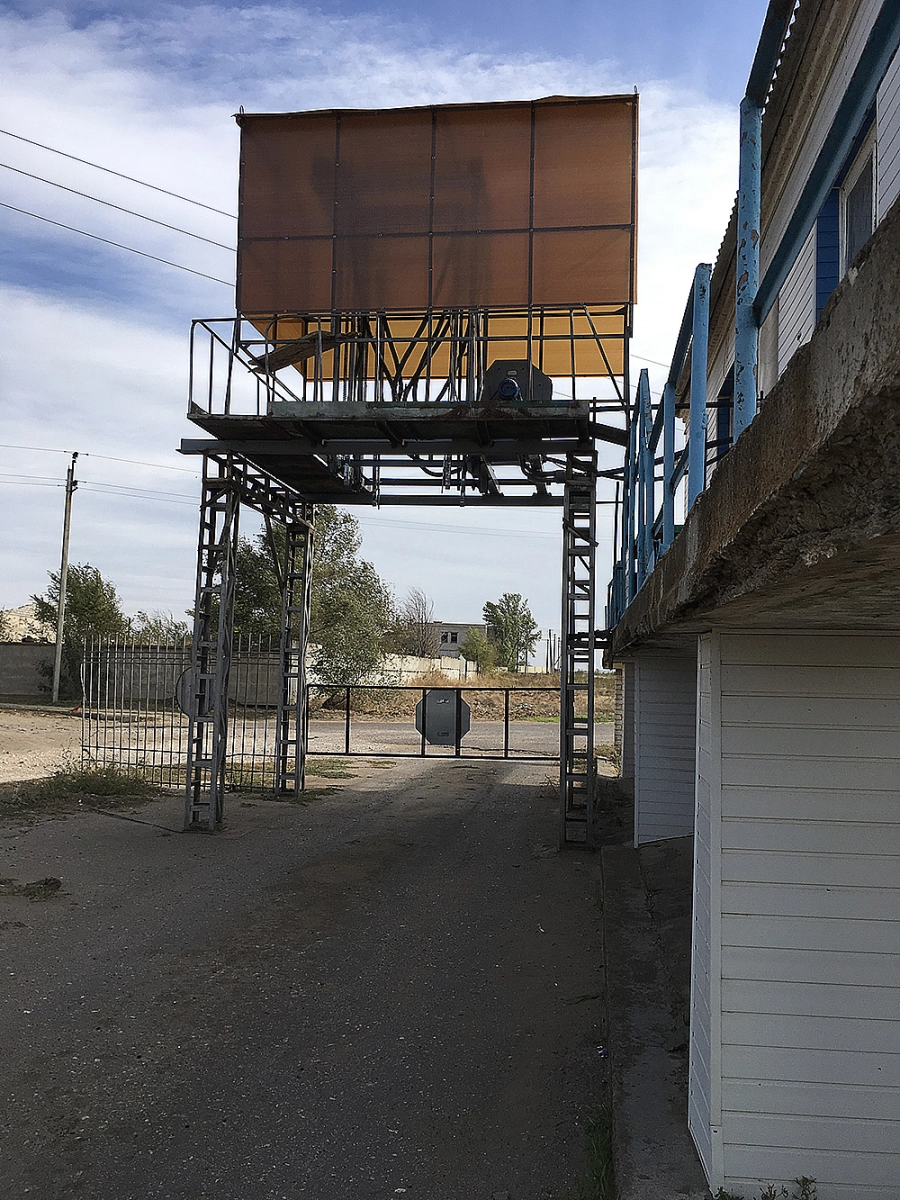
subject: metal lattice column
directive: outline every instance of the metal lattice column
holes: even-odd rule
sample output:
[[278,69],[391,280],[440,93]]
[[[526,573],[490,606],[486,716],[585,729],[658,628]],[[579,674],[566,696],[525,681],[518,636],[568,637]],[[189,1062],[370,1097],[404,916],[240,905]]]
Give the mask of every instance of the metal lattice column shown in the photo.
[[313,525],[306,523],[289,523],[286,527],[284,570],[282,582],[282,617],[280,647],[280,682],[276,750],[276,791],[298,794],[305,788],[305,763],[308,733],[307,685],[305,663],[310,617],[313,540]]
[[240,488],[235,478],[231,456],[220,459],[204,457],[191,664],[191,684],[189,708],[190,731],[185,798],[185,828],[215,829],[223,821],[225,774],[228,733],[228,692],[232,639],[235,574],[240,502]]
[[564,493],[562,582],[560,734],[560,844],[580,843],[592,848],[595,792],[594,732],[595,571],[596,549],[596,453],[567,456]]

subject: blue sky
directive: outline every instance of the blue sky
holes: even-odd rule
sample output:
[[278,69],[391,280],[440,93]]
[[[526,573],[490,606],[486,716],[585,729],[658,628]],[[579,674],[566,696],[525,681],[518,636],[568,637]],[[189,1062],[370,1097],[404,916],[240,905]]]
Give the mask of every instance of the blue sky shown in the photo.
[[[715,257],[736,187],[737,110],[766,6],[760,1],[536,3],[361,4],[340,0],[322,6],[258,6],[7,3],[0,11],[0,128],[234,213],[238,135],[231,116],[240,104],[251,111],[524,98],[556,93],[593,94],[639,89],[642,97],[639,297],[635,333],[636,364],[668,360],[694,264]],[[192,465],[173,452],[186,433],[187,334],[192,316],[227,316],[233,305],[231,288],[0,208],[0,291],[5,336],[0,349],[0,443],[6,449],[0,476],[0,608],[23,604],[57,566],[65,454],[81,451],[71,546],[72,561],[93,563],[118,585],[127,609],[183,610],[192,602],[197,485]],[[558,625],[558,514],[489,512],[485,515],[361,510],[365,553],[401,595],[412,586],[425,587],[444,619],[478,619],[482,603],[506,591],[524,592],[543,628]],[[234,221],[0,134],[0,201],[227,281],[234,273],[230,252],[13,172],[12,166],[215,241],[233,241]]]

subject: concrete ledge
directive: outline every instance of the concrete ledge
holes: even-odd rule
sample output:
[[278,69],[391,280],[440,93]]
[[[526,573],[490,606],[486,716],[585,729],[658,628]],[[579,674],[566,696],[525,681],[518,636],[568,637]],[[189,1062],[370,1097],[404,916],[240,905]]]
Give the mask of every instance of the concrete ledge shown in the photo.
[[827,305],[811,342],[797,351],[781,379],[763,403],[757,417],[716,470],[708,490],[698,499],[684,527],[616,628],[610,659],[646,644],[665,644],[666,636],[724,625],[796,628],[900,628],[896,591],[900,558],[900,321],[900,206],[895,204]]

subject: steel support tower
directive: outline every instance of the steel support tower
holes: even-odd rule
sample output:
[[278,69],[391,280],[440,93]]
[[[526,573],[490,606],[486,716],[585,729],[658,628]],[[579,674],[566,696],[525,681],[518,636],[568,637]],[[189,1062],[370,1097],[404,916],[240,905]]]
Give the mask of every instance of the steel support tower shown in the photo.
[[189,733],[184,822],[186,829],[216,830],[223,820],[229,728],[229,690],[240,505],[245,504],[263,514],[270,528],[273,518],[286,526],[286,547],[280,578],[282,597],[281,671],[275,775],[276,789],[286,792],[302,790],[304,779],[306,688],[304,660],[308,625],[313,506],[290,488],[230,454],[204,455],[190,677],[187,701]]

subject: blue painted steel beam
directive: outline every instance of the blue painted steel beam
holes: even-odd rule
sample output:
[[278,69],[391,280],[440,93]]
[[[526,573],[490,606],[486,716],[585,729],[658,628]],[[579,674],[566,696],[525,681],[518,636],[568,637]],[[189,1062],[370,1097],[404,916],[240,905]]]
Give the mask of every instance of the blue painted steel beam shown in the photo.
[[640,430],[640,471],[642,510],[642,520],[640,530],[640,558],[642,570],[642,583],[654,568],[652,530],[655,513],[654,479],[655,473],[654,455],[650,444],[653,424],[652,413],[652,403],[647,369],[643,368],[640,373],[638,387],[638,399],[641,425]]
[[711,264],[699,264],[695,271],[693,290],[693,314],[691,348],[691,373],[689,419],[688,510],[705,488],[706,464],[707,374],[708,356],[709,300]]
[[758,325],[765,320],[837,177],[844,165],[867,112],[875,100],[879,85],[900,42],[900,0],[885,0],[840,104],[834,120],[780,244],[759,286],[755,304]]
[[666,551],[674,538],[674,497],[676,485],[674,481],[675,467],[675,385],[667,383],[664,389],[661,410],[663,414],[663,482],[662,505],[662,552]]
[[740,109],[741,131],[737,231],[737,253],[735,307],[735,367],[733,436],[735,441],[756,415],[757,401],[757,373],[759,325],[755,306],[759,283],[759,261],[761,174],[762,108],[745,96]]

